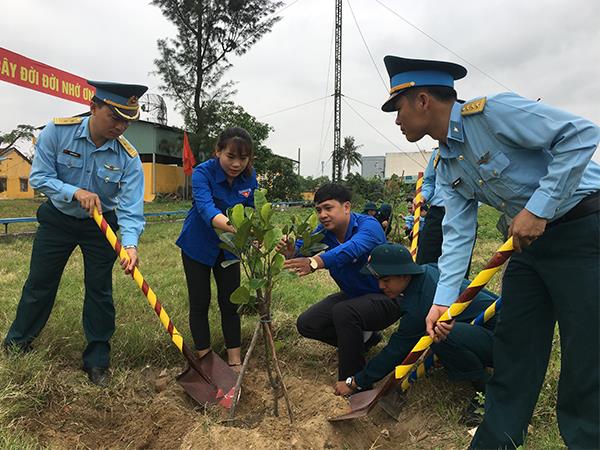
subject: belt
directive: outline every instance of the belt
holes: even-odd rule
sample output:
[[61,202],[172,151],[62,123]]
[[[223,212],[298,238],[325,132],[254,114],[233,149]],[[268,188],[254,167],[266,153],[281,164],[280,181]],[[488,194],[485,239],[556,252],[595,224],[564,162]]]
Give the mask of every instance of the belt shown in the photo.
[[560,218],[547,224],[546,228],[549,228],[568,222],[581,218],[596,212],[600,211],[600,191],[597,191],[585,197],[563,216]]

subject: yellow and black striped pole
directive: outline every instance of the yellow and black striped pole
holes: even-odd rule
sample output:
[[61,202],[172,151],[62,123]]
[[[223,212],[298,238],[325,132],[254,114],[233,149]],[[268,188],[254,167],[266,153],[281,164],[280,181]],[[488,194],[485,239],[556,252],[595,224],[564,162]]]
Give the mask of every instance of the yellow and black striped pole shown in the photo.
[[418,175],[414,200],[413,202],[414,208],[414,212],[413,216],[414,220],[412,232],[412,238],[410,250],[411,255],[414,261],[416,261],[417,253],[419,232],[421,215],[421,210],[423,201],[422,192],[423,176],[423,172],[419,172]]
[[[184,342],[183,338],[158,300],[156,295],[150,287],[136,266],[133,271],[132,276],[136,283],[142,291],[149,304],[159,318],[161,323],[170,336],[173,343],[186,359],[192,368],[209,384],[216,386],[216,385],[199,365],[199,361],[194,354]],[[94,210],[93,217],[102,232],[121,260],[129,261],[129,257],[126,251],[121,244],[113,230],[96,208]]]
[[[438,320],[438,322],[448,321],[461,314],[469,305],[477,294],[487,283],[495,273],[499,271],[501,267],[512,254],[514,250],[511,237],[501,246],[490,260],[486,266],[473,280],[460,296]],[[424,335],[417,343],[401,364],[396,367],[395,372],[396,379],[403,379],[410,371],[413,366],[428,349],[433,342],[432,338],[428,335]]]

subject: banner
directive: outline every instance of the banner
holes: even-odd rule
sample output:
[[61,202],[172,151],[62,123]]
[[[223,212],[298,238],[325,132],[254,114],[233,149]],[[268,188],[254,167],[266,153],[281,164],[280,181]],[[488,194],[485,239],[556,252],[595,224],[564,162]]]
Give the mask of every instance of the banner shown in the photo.
[[28,58],[0,47],[0,80],[75,102],[88,105],[95,93],[95,88],[89,85],[85,79]]

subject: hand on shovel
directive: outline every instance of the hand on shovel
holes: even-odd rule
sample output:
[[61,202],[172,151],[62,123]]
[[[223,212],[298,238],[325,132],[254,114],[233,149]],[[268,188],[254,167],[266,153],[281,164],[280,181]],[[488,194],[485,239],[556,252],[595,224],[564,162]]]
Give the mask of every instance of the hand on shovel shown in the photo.
[[133,273],[135,267],[138,266],[139,261],[137,249],[136,247],[125,248],[129,258],[128,259],[121,259],[120,262],[121,267],[124,269],[125,273],[129,275]]

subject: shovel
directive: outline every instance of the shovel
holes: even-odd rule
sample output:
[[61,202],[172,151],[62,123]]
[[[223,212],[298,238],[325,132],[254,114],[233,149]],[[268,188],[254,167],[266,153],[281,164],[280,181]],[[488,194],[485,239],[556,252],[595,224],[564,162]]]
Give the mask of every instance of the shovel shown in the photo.
[[[385,382],[374,389],[352,395],[349,399],[351,412],[327,419],[331,421],[339,421],[366,416],[384,395],[401,390],[402,383],[410,373],[413,367],[421,362],[426,356],[433,341],[429,335],[424,335],[417,343],[411,351],[395,369],[395,373],[390,374]],[[511,236],[496,252],[485,267],[473,280],[444,314],[437,321],[449,321],[463,312],[469,305],[477,294],[510,257],[514,250]]]
[[[199,360],[191,349],[184,343],[182,335],[178,332],[168,315],[158,300],[155,294],[143,277],[139,269],[135,266],[132,276],[146,297],[149,304],[159,318],[162,324],[171,337],[173,343],[183,355],[189,364],[188,368],[181,374],[177,378],[178,383],[183,387],[187,394],[197,402],[203,405],[207,403],[218,404],[228,409],[231,407],[237,376],[222,359],[211,351]],[[129,260],[129,256],[117,238],[114,232],[98,210],[94,208],[93,217],[102,232],[121,260]]]

